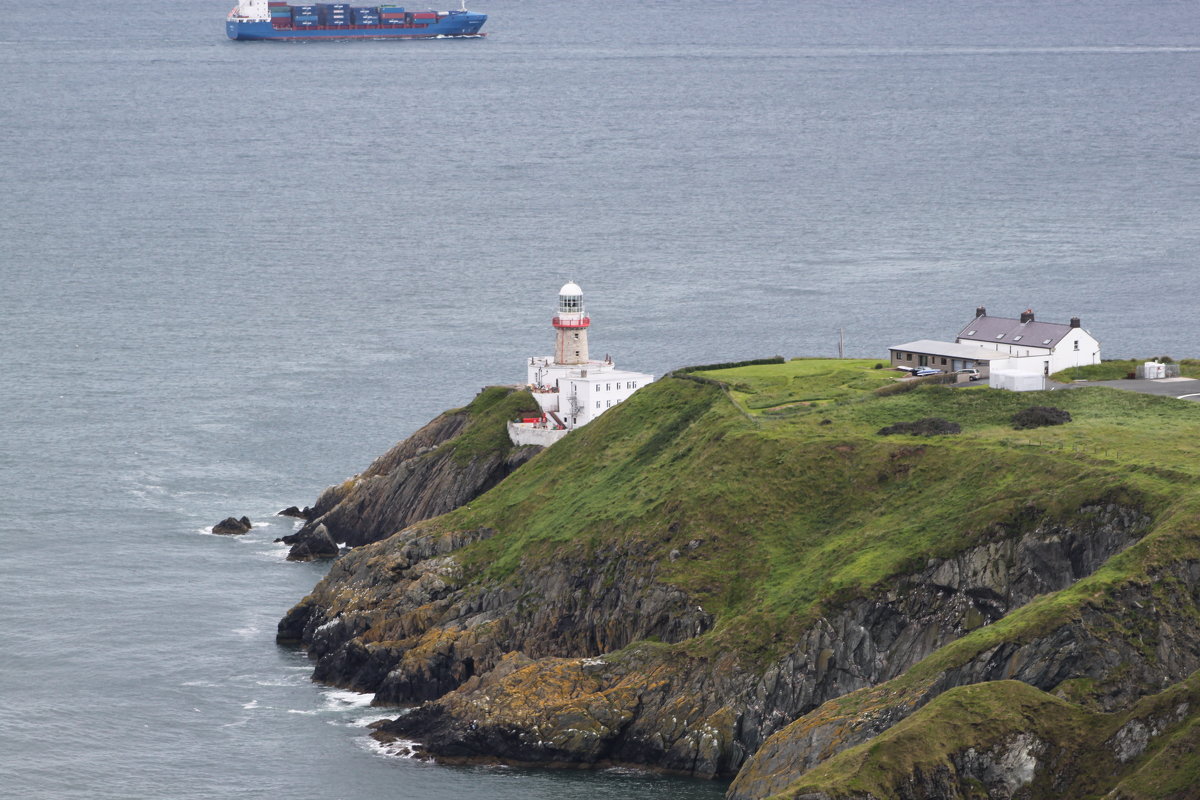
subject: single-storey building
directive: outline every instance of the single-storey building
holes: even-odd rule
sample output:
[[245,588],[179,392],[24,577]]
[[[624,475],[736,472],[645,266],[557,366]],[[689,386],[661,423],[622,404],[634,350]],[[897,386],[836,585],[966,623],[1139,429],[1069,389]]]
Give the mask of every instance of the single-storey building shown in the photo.
[[988,377],[991,360],[1006,361],[1011,358],[1010,354],[993,349],[984,348],[974,344],[964,344],[931,340],[918,340],[889,348],[891,367],[932,368],[950,372],[971,368],[978,369],[982,377]]

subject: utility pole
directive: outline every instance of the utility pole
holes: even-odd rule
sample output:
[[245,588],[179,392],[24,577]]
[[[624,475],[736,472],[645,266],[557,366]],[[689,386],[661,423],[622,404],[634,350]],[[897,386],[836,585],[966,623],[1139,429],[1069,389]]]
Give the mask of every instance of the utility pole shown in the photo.
[[838,359],[844,359],[844,329],[839,328],[838,351]]

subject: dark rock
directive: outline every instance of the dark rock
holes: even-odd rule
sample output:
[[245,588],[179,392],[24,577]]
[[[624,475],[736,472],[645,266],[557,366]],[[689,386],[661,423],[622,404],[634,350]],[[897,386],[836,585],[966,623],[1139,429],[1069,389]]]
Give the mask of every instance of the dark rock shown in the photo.
[[914,421],[896,423],[878,430],[878,435],[884,436],[898,434],[918,435],[923,436],[949,435],[961,433],[961,427],[958,423],[940,418],[925,418]]
[[306,531],[294,544],[287,557],[288,561],[308,561],[326,558],[335,558],[339,553],[339,548],[324,525],[318,525],[314,528]]
[[212,533],[220,535],[241,535],[251,530],[252,525],[248,517],[244,516],[239,519],[233,517],[229,517],[213,526]]
[[307,507],[302,510],[295,506],[291,506],[278,512],[277,511],[277,516],[284,516],[298,518],[308,520],[310,516],[311,509]]

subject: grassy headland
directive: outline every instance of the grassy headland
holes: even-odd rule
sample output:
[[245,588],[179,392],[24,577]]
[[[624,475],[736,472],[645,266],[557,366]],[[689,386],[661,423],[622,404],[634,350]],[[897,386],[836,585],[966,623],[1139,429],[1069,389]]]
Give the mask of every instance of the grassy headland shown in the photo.
[[[636,716],[650,740],[675,742],[643,763],[691,751],[670,749],[698,730],[719,754],[706,762],[714,775],[744,753],[787,736],[849,745],[877,719],[901,720],[957,681],[981,680],[979,688],[955,693],[891,732],[893,749],[848,749],[792,787],[846,788],[851,773],[865,792],[889,785],[899,771],[947,763],[958,747],[990,747],[1037,716],[1054,716],[1036,729],[1065,751],[1095,749],[1090,730],[1100,718],[1179,682],[1192,645],[1175,652],[1172,638],[1193,630],[1200,660],[1200,595],[1186,585],[1200,560],[1200,468],[1192,444],[1200,433],[1200,404],[1100,387],[1023,394],[906,380],[872,361],[807,359],[680,371],[662,378],[538,455],[496,487],[415,531],[423,541],[463,542],[425,578],[408,578],[413,531],[346,559],[343,590],[321,589],[328,613],[362,621],[362,654],[407,659],[418,677],[458,652],[491,658],[524,645],[490,640],[488,630],[519,631],[522,620],[547,620],[539,635],[552,638],[582,629],[625,650],[545,648],[554,658],[446,704],[448,716],[475,714],[476,702],[526,709],[523,723],[577,730],[575,706],[607,710],[591,734],[611,738]],[[1009,552],[992,546],[1034,541],[1020,556],[1036,563],[1056,535],[1089,549],[1106,509],[1131,513],[1138,529],[1115,548],[1027,593],[988,622],[973,605],[939,622],[941,634],[896,663],[895,677],[833,686],[810,706],[797,699],[768,743],[738,731],[740,714],[752,710],[746,694],[721,695],[715,686],[733,673],[756,680],[800,653],[815,673],[830,655],[806,649],[809,635],[855,607],[888,609],[911,588],[904,581],[964,555]],[[1058,663],[1054,634],[1120,654],[1116,667],[1070,668],[1038,689],[970,675],[1015,675],[1019,660],[1000,673],[971,671],[991,654],[1038,647],[1035,663]],[[684,597],[685,611],[706,614],[703,623],[681,635],[643,642],[629,623],[654,596],[647,581]],[[750,760],[741,774],[780,788],[794,779],[789,739],[776,762]],[[1012,416],[1030,406],[1053,406],[1071,413],[1067,424],[1015,431]],[[933,418],[957,424],[960,433],[880,435],[890,425]],[[1193,769],[1177,737],[1153,756],[1181,782]],[[495,397],[480,403],[495,430],[523,408],[521,399]],[[556,673],[570,690],[555,700],[522,689]],[[505,605],[474,628],[468,614],[503,595]],[[941,613],[940,584],[927,580],[929,614]],[[500,714],[491,731],[515,730]],[[924,631],[926,616],[903,623]],[[857,665],[852,644],[842,662]],[[432,591],[450,593],[431,604]]]
[[[463,561],[481,564],[494,581],[525,565],[606,546],[614,540],[637,540],[663,559],[663,576],[693,594],[721,619],[715,640],[757,651],[770,639],[766,632],[793,629],[834,605],[936,557],[951,555],[985,536],[990,528],[1034,513],[1041,518],[1072,514],[1086,501],[1115,496],[1132,498],[1156,515],[1193,493],[1200,467],[1189,444],[1200,431],[1200,405],[1102,388],[1020,394],[979,388],[928,386],[882,397],[877,390],[896,381],[896,372],[875,368],[876,360],[801,360],[694,373],[712,383],[665,377],[546,452],[488,494],[438,523],[458,529],[492,527],[501,534],[462,553]],[[962,434],[942,437],[877,436],[886,424],[936,416],[962,424]],[[1015,432],[1008,420],[1029,405],[1054,405],[1069,411],[1075,421],[1058,427]],[[689,558],[666,558],[691,543],[696,550]]]

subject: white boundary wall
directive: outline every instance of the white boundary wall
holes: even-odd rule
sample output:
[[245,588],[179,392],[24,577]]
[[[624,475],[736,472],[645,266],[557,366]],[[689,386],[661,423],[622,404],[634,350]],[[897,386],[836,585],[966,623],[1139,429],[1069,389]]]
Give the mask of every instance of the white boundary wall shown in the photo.
[[562,438],[569,432],[565,429],[557,429],[537,426],[527,423],[520,423],[509,421],[507,427],[510,441],[519,446],[526,445],[533,445],[548,447]]

